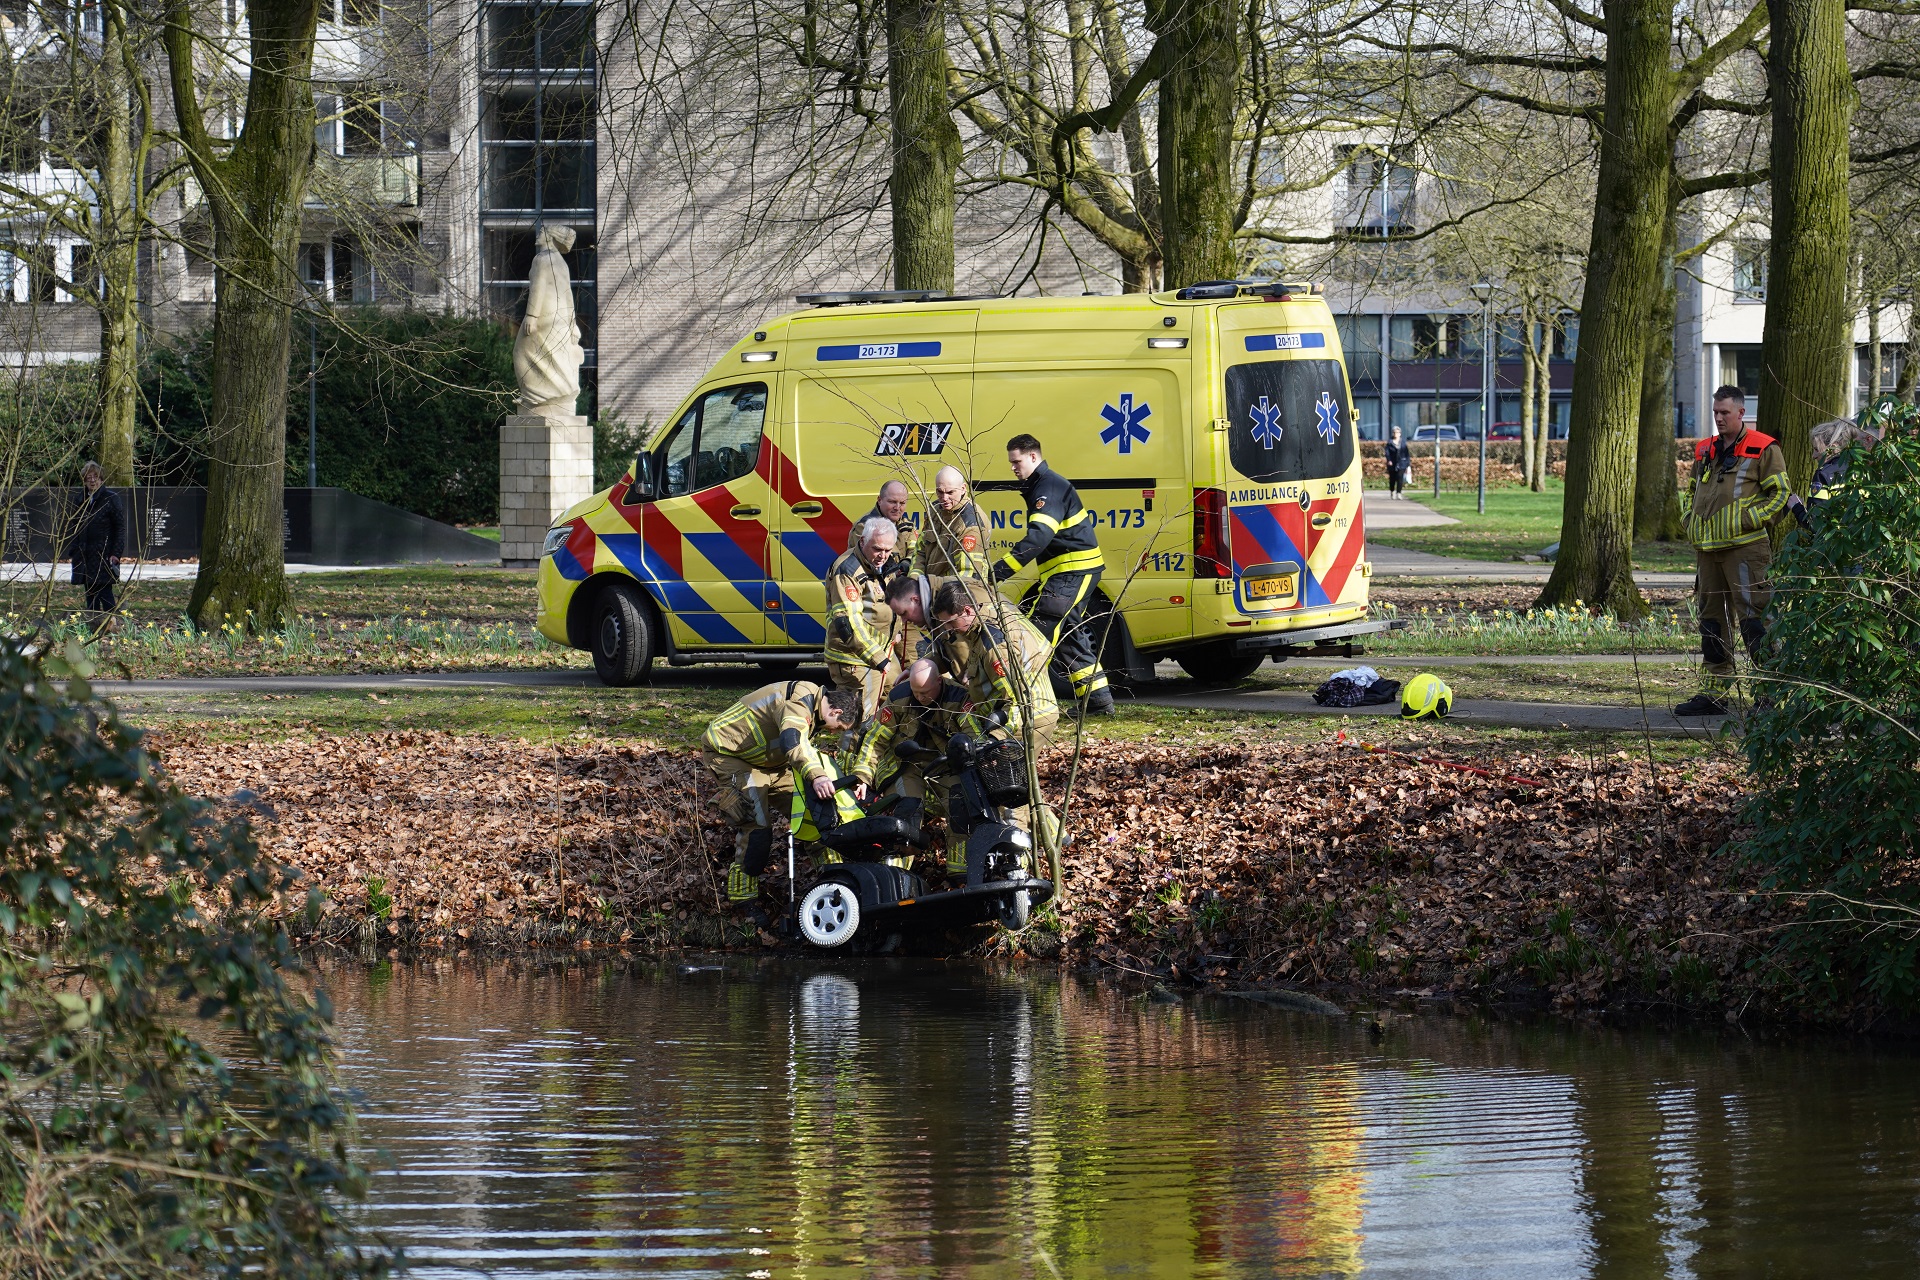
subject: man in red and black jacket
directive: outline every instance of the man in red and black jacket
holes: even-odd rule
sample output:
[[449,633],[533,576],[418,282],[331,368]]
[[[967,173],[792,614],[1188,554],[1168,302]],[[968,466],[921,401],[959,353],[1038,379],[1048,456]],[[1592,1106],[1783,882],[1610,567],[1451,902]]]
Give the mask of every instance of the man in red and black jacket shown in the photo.
[[1727,715],[1726,695],[1731,691],[1736,672],[1732,642],[1736,629],[1751,659],[1757,656],[1766,631],[1765,616],[1770,599],[1770,524],[1786,508],[1790,490],[1784,453],[1773,438],[1745,427],[1745,394],[1735,385],[1716,390],[1712,408],[1718,435],[1699,442],[1686,498],[1686,529],[1697,556],[1696,598],[1702,639],[1703,668],[1702,691],[1674,709],[1677,717]]

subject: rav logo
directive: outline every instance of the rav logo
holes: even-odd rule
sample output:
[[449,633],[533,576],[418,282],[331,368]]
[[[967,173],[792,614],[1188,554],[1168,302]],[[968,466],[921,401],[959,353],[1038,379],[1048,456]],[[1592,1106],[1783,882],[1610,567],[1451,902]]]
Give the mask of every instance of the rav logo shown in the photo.
[[882,426],[874,453],[879,456],[924,455],[937,455],[941,453],[954,425],[951,421],[930,423],[890,423]]

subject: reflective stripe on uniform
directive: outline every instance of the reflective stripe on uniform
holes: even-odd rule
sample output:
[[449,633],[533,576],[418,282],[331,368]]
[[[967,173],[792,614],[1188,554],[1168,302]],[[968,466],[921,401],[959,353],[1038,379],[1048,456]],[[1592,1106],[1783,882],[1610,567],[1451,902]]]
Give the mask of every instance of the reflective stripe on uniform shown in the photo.
[[1071,551],[1049,560],[1043,560],[1039,563],[1040,581],[1044,582],[1061,573],[1091,570],[1104,567],[1104,555],[1098,547]]

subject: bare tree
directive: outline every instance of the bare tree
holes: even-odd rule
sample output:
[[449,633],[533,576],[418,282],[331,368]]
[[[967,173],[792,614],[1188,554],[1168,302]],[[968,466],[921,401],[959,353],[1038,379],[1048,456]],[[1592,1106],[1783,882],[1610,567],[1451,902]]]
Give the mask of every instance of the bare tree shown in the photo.
[[225,41],[211,37],[188,0],[167,0],[165,43],[179,137],[212,213],[216,270],[209,483],[201,562],[188,609],[200,627],[232,623],[253,631],[281,624],[287,603],[282,530],[286,395],[292,307],[300,289],[295,258],[301,237],[303,201],[314,152],[314,106],[311,83],[319,0],[262,0],[248,8],[244,120],[232,142],[215,138],[208,129],[201,91],[204,58],[227,59]]

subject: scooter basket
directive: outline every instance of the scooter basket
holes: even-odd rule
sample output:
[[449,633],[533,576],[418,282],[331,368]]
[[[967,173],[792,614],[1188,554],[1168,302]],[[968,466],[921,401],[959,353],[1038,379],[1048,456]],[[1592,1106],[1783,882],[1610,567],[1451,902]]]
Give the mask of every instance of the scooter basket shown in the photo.
[[1030,801],[1026,755],[1021,743],[1004,739],[983,752],[976,769],[985,790],[995,804],[1013,807],[1024,805]]

